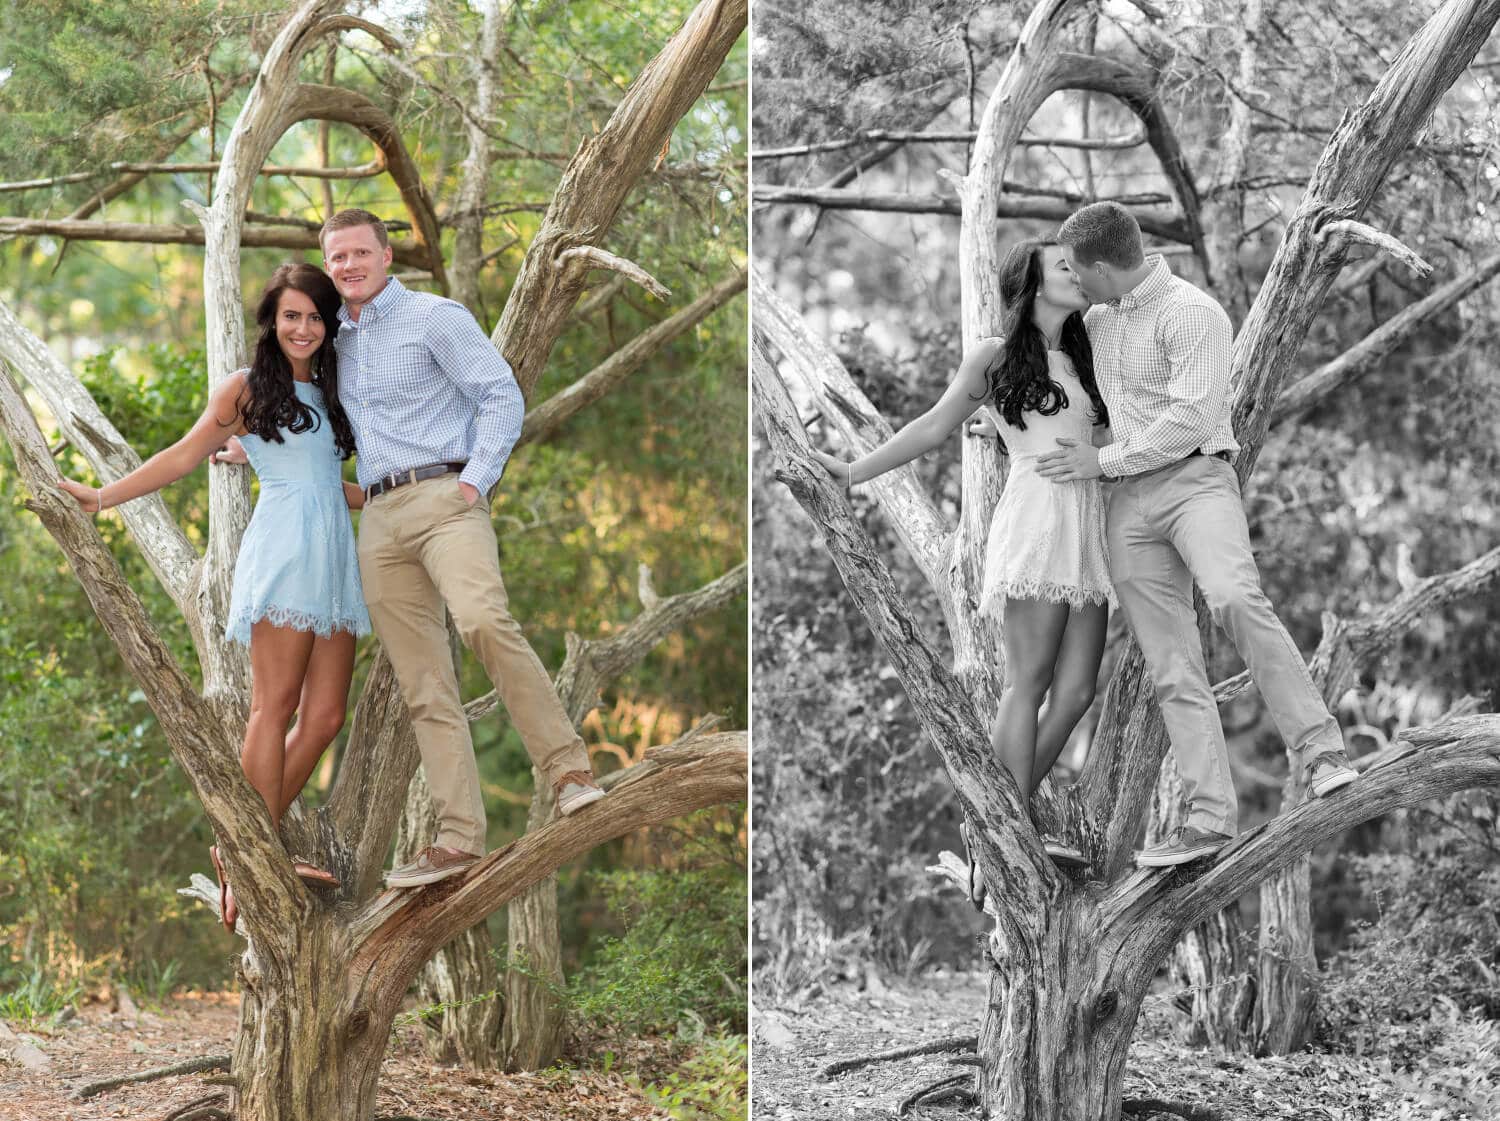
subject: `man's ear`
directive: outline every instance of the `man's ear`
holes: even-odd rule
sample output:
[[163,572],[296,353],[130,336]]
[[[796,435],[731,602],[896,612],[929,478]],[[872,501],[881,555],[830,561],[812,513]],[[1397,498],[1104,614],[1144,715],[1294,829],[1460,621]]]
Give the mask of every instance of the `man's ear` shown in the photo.
[[383,249],[382,257],[384,267],[388,269],[391,265],[393,261],[393,249],[388,243]]

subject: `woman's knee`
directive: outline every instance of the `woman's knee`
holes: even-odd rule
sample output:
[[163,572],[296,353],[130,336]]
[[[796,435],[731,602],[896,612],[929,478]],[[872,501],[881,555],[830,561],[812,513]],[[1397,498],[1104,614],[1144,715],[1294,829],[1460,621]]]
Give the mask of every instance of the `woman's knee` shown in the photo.
[[1048,703],[1050,707],[1062,713],[1070,715],[1075,719],[1080,718],[1089,710],[1098,692],[1093,681],[1078,681],[1068,682],[1060,681],[1055,683],[1049,692]]
[[319,705],[308,707],[307,711],[298,713],[298,727],[304,730],[309,737],[324,744],[331,743],[344,726],[346,718],[346,708],[342,705]]
[[1002,691],[1002,698],[1008,695],[1016,699],[1030,701],[1039,705],[1051,686],[1053,673],[1050,667],[1015,666],[1009,669]]
[[252,683],[252,692],[249,718],[270,721],[284,727],[297,710],[300,697],[300,684]]

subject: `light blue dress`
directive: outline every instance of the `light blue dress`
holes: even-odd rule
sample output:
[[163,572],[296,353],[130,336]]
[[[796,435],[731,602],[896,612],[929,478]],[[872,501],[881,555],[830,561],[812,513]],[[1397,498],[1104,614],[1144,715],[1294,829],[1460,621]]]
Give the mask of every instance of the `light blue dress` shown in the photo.
[[327,637],[337,630],[363,635],[371,630],[359,575],[354,535],[341,481],[341,463],[321,390],[312,384],[294,381],[294,393],[316,413],[318,424],[311,430],[295,434],[282,427],[283,443],[274,443],[250,434],[239,437],[260,483],[260,496],[242,540],[235,568],[226,638],[248,646],[253,623],[263,621]]

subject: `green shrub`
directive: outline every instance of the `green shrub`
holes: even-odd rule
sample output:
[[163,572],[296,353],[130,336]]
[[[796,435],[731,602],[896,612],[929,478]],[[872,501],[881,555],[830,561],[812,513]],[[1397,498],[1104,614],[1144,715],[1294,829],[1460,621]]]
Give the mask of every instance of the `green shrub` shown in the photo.
[[73,1004],[83,990],[76,984],[61,984],[37,967],[26,973],[9,967],[0,973],[0,1020],[19,1026],[27,1026],[55,1015]]
[[618,870],[598,877],[611,918],[623,928],[623,934],[605,938],[573,985],[573,1004],[580,1015],[634,1030],[670,1030],[686,1016],[746,1031],[746,888],[743,868],[728,861],[700,868]]
[[697,1121],[701,1119],[722,1119],[726,1121],[743,1121],[747,1116],[748,1068],[748,1036],[720,1034],[704,1039],[692,1056],[670,1075],[652,1084],[643,1084],[634,1078],[630,1079],[651,1102],[679,1121]]

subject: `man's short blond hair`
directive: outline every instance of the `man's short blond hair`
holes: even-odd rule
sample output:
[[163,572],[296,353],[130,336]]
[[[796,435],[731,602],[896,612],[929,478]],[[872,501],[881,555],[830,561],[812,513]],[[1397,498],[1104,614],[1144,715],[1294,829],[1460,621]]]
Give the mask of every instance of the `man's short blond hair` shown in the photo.
[[372,213],[363,209],[351,208],[336,212],[326,220],[319,232],[320,247],[324,245],[326,237],[331,232],[363,225],[370,226],[374,231],[378,241],[382,248],[389,246],[389,236],[385,225],[381,219]]

